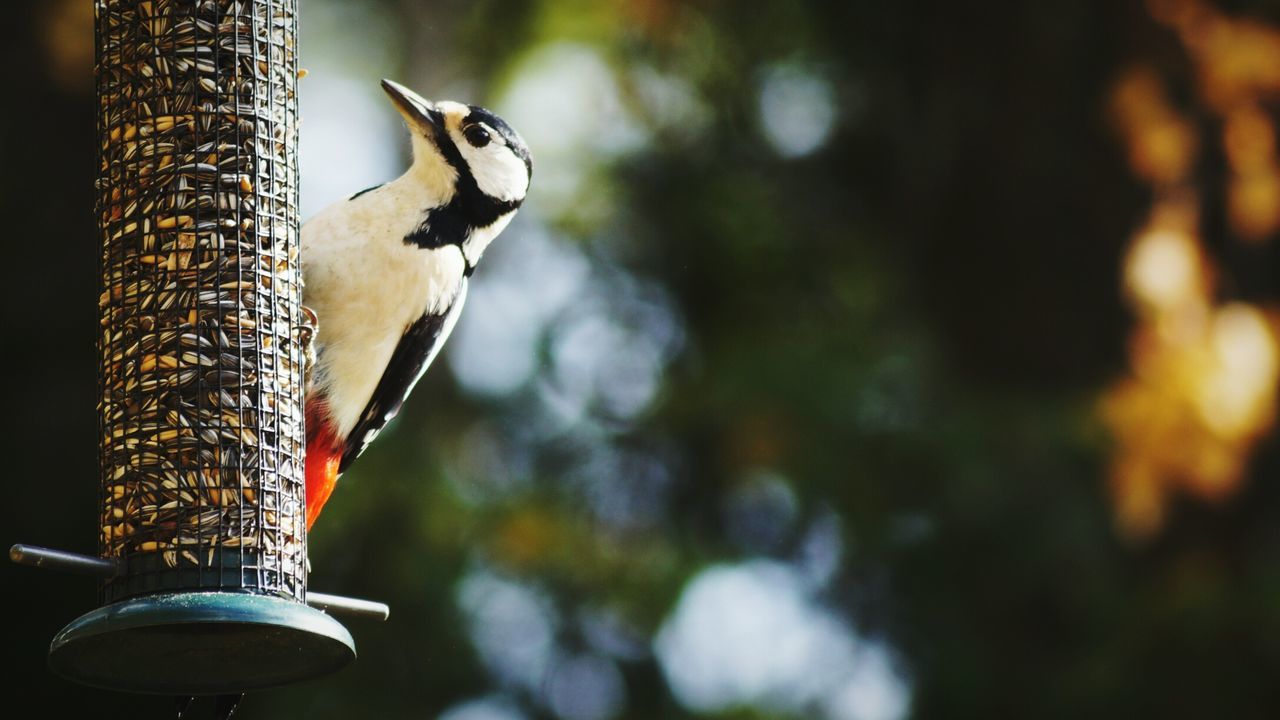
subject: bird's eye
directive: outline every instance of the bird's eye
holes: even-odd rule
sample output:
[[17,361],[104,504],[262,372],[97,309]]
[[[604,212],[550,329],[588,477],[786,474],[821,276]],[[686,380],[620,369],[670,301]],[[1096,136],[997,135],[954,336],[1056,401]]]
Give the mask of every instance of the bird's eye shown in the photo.
[[464,135],[468,142],[474,147],[479,148],[483,147],[489,143],[491,138],[489,132],[479,125],[472,125],[464,129]]

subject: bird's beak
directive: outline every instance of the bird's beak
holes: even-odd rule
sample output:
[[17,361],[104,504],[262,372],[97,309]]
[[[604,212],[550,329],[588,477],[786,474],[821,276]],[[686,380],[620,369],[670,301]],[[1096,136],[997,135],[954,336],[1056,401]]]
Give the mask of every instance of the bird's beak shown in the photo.
[[444,131],[443,120],[443,115],[432,102],[423,98],[407,88],[391,80],[383,79],[381,84],[411,128],[419,128],[433,138],[436,132]]

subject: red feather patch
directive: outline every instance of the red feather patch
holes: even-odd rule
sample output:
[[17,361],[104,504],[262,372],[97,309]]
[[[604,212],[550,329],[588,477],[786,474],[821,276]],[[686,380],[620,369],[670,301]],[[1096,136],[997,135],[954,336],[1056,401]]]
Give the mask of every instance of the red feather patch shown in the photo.
[[337,436],[329,417],[328,407],[324,400],[309,398],[306,403],[307,443],[305,465],[306,487],[306,510],[307,528],[311,528],[336,485],[344,446]]

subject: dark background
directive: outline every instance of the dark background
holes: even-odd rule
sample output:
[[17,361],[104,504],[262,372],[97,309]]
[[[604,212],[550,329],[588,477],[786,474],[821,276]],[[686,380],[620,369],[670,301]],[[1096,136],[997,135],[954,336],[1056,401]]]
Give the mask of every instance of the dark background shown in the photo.
[[[837,528],[838,565],[808,597],[814,606],[891,651],[913,717],[1273,717],[1280,709],[1280,456],[1268,419],[1240,451],[1248,469],[1208,500],[1173,473],[1158,485],[1166,510],[1155,528],[1132,532],[1109,492],[1109,461],[1119,450],[1098,403],[1130,370],[1129,342],[1141,319],[1123,293],[1123,256],[1162,190],[1131,167],[1125,138],[1108,112],[1115,83],[1135,63],[1155,69],[1199,143],[1185,186],[1199,194],[1198,236],[1218,276],[1211,302],[1245,301],[1273,313],[1279,286],[1275,237],[1243,238],[1231,226],[1220,113],[1202,94],[1195,55],[1151,10],[1180,3],[1050,1],[1002,4],[623,2],[593,10],[530,0],[515,2],[368,3],[396,34],[401,75],[420,88],[460,82],[485,103],[498,98],[529,51],[563,38],[595,47],[620,79],[641,64],[683,79],[704,101],[697,132],[655,122],[647,140],[592,162],[590,192],[608,196],[596,218],[530,205],[505,236],[544,231],[588,260],[596,302],[618,327],[643,334],[651,311],[681,335],[660,364],[659,387],[639,411],[619,412],[598,387],[582,414],[545,433],[545,407],[574,365],[556,358],[557,329],[572,323],[580,300],[571,299],[539,335],[534,376],[508,393],[475,393],[438,361],[397,423],[352,470],[312,537],[313,589],[381,599],[394,607],[388,624],[348,621],[362,657],[335,677],[249,697],[241,717],[433,717],[473,697],[498,696],[528,717],[827,717],[819,706],[748,697],[702,709],[675,694],[649,644],[691,580],[706,568],[763,558],[798,568],[815,527]],[[95,141],[88,15],[72,1],[9,6],[0,151],[5,244],[0,304],[6,394],[1,539],[90,552],[95,548],[97,243],[92,213]],[[49,717],[166,717],[168,701],[91,691],[51,676],[43,660],[50,637],[96,602],[91,580],[0,565],[6,600],[5,684],[11,704],[30,699]],[[552,609],[556,646],[609,664],[623,681],[623,700],[603,714],[565,712],[549,680],[515,681],[477,647],[465,581],[478,575],[535,591]],[[824,79],[835,107],[834,127],[814,152],[789,159],[770,146],[758,120],[762,72],[788,62]],[[576,621],[584,611],[608,611],[632,649],[611,652]],[[1280,24],[1280,7],[1268,1],[1205,5],[1263,28]],[[633,280],[664,299],[647,305],[608,301]],[[554,162],[588,162],[569,154],[545,156],[531,137],[536,185]],[[500,450],[490,472],[475,450],[475,427]],[[1280,91],[1260,86],[1253,100],[1272,118]],[[629,98],[640,124],[663,107]],[[324,3],[301,1],[303,28]],[[622,461],[582,467],[599,454]]]

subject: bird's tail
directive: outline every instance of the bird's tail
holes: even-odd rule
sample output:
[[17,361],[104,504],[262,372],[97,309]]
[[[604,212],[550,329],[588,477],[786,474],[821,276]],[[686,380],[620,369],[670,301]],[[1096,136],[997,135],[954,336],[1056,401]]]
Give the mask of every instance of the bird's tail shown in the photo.
[[343,452],[343,445],[337,435],[329,416],[327,404],[321,399],[309,398],[306,403],[307,444],[305,465],[306,485],[306,512],[307,528],[311,528],[336,484]]

